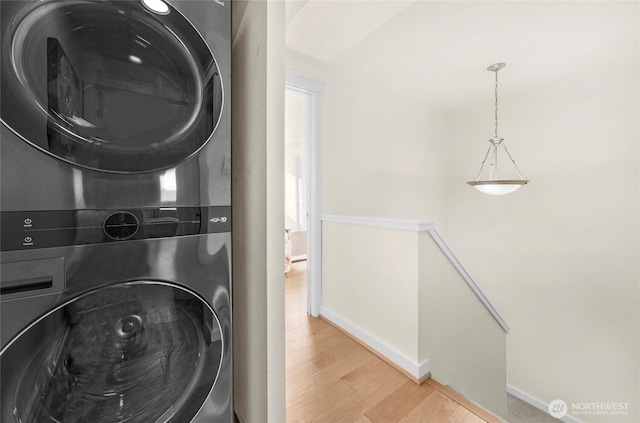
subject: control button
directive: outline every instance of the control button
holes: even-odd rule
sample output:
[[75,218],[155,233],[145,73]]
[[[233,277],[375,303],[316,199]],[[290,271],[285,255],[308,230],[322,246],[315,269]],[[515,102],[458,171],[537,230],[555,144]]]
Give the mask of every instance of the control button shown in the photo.
[[119,211],[108,216],[105,220],[103,226],[104,231],[109,238],[116,240],[125,240],[129,239],[135,235],[139,228],[139,222],[137,217],[133,213],[124,211]]
[[31,227],[32,225],[32,219],[27,217],[27,218],[24,219],[24,227]]
[[23,241],[24,241],[22,245],[25,246],[31,246],[33,245],[33,241],[32,237],[28,236],[26,237],[25,237]]

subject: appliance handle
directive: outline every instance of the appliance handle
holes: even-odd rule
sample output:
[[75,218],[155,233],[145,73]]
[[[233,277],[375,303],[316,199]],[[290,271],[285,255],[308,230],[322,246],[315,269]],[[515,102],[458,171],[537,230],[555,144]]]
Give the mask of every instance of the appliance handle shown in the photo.
[[6,281],[2,281],[0,288],[0,295],[5,295],[29,291],[52,288],[53,286],[53,277],[49,276],[50,277],[39,277]]
[[66,285],[65,276],[65,263],[62,257],[57,258],[39,259],[28,260],[13,262],[4,262],[0,264],[0,293],[2,301],[15,300],[28,297],[52,294],[58,294],[64,291]]

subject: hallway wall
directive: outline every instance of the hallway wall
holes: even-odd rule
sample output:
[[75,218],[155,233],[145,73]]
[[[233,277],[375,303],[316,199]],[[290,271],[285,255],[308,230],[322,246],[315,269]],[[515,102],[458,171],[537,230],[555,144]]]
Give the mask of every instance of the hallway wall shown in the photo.
[[447,137],[446,218],[441,232],[473,277],[478,280],[512,328],[508,338],[508,384],[546,403],[562,398],[567,404],[586,402],[629,402],[629,414],[622,416],[575,415],[584,422],[639,422],[640,292],[639,284],[640,112],[638,50],[629,53],[634,59],[628,68],[618,69],[614,78],[609,68],[579,70],[569,78],[523,89],[518,94],[501,98],[501,135],[529,184],[512,194],[500,197],[485,196],[463,183],[474,178],[488,144],[485,140],[492,137],[492,102],[461,108],[447,114]]
[[377,81],[362,75],[351,74],[348,69],[331,68],[326,77],[324,94],[322,134],[323,213],[431,220],[440,220],[443,216],[443,201],[444,148],[443,135],[444,114],[429,108],[403,95],[389,90]]
[[[629,402],[629,413],[612,420],[611,416],[575,415],[584,422],[640,422],[640,289],[638,283],[640,279],[640,160],[639,35],[638,3],[618,3],[602,19],[616,17],[616,25],[603,25],[620,33],[624,43],[609,48],[626,50],[625,63],[610,63],[592,58],[595,66],[574,66],[570,72],[550,80],[546,74],[530,75],[531,84],[518,87],[509,84],[509,72],[527,74],[527,62],[498,57],[508,63],[500,82],[507,89],[500,99],[500,133],[525,176],[533,181],[508,197],[486,197],[464,183],[474,178],[493,134],[492,81],[488,75],[488,100],[446,110],[435,110],[408,93],[391,91],[384,83],[386,68],[366,74],[353,74],[334,63],[323,63],[288,54],[287,67],[325,81],[323,137],[323,213],[433,220],[447,242],[512,328],[508,341],[508,384],[546,403],[559,398],[569,403],[598,402]],[[589,43],[581,43],[581,33],[574,34],[577,51],[567,51],[566,59],[582,64],[591,52]],[[337,62],[347,63],[378,49],[372,41],[355,56],[356,46]],[[522,53],[528,46],[512,47],[522,59],[537,60]],[[352,301],[366,301],[366,292],[353,296]],[[554,37],[540,24],[540,37]],[[568,20],[565,29],[574,30]]]

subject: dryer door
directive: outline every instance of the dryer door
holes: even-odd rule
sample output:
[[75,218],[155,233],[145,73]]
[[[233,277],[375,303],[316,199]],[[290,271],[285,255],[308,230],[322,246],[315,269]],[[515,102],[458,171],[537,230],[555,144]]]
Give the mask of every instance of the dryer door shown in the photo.
[[212,390],[220,370],[224,343],[218,318],[209,305],[194,293],[176,285],[151,281],[138,281],[109,286],[73,299],[43,316],[18,335],[0,354],[2,377],[1,395],[2,421],[8,423],[63,422],[67,423],[112,422],[149,423],[153,422],[188,423],[197,414]]
[[200,34],[182,14],[163,0],[76,0],[12,1],[2,0],[1,5],[2,36],[1,109],[2,121],[23,139],[39,149],[67,162],[91,169],[120,173],[136,173],[171,167],[195,154],[208,141],[215,130],[222,112],[223,96],[222,82],[216,62],[208,46]]

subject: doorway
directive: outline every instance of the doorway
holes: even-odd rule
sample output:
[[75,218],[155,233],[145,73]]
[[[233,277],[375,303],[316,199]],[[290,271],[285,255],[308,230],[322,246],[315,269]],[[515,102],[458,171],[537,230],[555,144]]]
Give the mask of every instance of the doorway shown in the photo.
[[321,162],[320,136],[321,100],[324,84],[319,81],[291,71],[286,71],[285,82],[285,236],[287,264],[298,261],[306,261],[307,313],[315,317],[320,315],[321,289],[321,246],[320,195],[321,191],[320,166]]
[[285,228],[287,232],[289,244],[287,252],[290,261],[295,262],[307,260],[307,194],[308,189],[307,162],[307,147],[310,130],[310,116],[309,112],[311,99],[308,94],[291,88],[285,88]]

